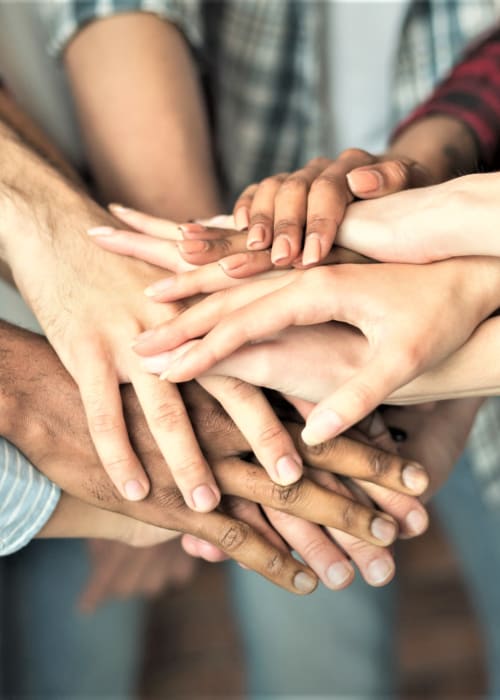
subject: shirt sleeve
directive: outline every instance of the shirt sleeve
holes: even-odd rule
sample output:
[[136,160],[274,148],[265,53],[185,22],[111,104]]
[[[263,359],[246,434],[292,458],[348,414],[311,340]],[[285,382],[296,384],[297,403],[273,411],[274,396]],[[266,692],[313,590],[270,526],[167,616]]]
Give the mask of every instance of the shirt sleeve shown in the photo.
[[48,27],[49,37],[48,51],[52,55],[57,57],[61,55],[69,43],[83,27],[94,21],[124,13],[143,12],[153,14],[176,25],[186,38],[189,43],[196,49],[201,47],[203,39],[203,0],[58,0],[58,2],[41,3],[40,8],[42,19]]
[[60,489],[52,482],[31,465],[24,455],[5,439],[0,438],[0,556],[11,554],[27,545],[43,527],[50,518],[58,503],[60,496]]
[[446,115],[456,118],[466,124],[475,138],[482,165],[491,168],[498,154],[500,143],[500,27],[497,27],[488,37],[469,51],[462,62],[455,67],[444,82],[438,86],[430,98],[415,110],[396,130],[393,136],[393,140],[410,125],[421,118],[432,115]]

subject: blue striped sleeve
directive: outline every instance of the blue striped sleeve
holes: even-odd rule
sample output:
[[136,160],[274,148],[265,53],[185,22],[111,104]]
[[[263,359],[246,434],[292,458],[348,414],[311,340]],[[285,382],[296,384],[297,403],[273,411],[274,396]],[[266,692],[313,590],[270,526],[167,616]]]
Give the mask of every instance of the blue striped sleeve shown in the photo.
[[12,553],[27,545],[43,527],[51,516],[60,498],[60,489],[34,467],[30,463],[21,452],[5,439],[0,437],[0,556],[4,556]]

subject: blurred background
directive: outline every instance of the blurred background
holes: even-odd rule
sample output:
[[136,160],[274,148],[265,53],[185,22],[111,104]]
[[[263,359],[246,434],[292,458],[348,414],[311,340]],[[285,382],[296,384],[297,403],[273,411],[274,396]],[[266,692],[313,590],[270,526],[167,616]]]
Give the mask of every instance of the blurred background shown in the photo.
[[[454,554],[442,532],[436,514],[431,513],[431,528],[424,536],[404,543],[399,550],[397,559],[400,590],[398,605],[398,633],[394,648],[401,670],[400,696],[403,700],[411,698],[438,700],[479,697],[484,695],[486,684],[482,642],[472,607],[465,591]],[[149,616],[141,693],[142,699],[173,698],[244,698],[244,655],[228,604],[228,592],[223,565],[202,564],[193,583],[184,590],[165,594],[153,603]]]

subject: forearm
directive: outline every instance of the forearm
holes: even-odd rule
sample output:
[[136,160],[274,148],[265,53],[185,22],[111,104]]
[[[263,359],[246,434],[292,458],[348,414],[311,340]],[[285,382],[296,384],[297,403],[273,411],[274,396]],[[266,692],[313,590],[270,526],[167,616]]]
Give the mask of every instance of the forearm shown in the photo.
[[77,35],[65,52],[65,60],[94,176],[105,199],[144,209],[152,213],[176,220],[211,216],[221,211],[210,143],[208,121],[201,88],[192,57],[184,38],[174,26],[147,13],[131,13],[93,22]]

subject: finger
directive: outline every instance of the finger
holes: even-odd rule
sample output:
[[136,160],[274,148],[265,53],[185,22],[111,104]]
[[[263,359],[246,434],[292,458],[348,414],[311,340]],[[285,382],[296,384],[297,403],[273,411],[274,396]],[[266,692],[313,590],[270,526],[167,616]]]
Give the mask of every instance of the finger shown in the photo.
[[165,219],[154,217],[142,212],[116,204],[110,204],[109,209],[116,218],[124,222],[129,226],[144,234],[167,240],[174,241],[183,239],[177,223]]
[[406,189],[430,184],[430,176],[425,168],[411,160],[402,158],[373,164],[368,166],[355,168],[347,174],[347,182],[352,193],[361,199],[369,199],[388,195]]
[[339,590],[348,586],[354,578],[354,570],[343,551],[335,544],[319,526],[283,512],[270,508],[264,508],[265,512],[272,525],[282,536],[292,549],[296,551],[318,576],[325,586],[333,590]]
[[250,211],[252,204],[253,198],[259,187],[259,184],[251,184],[243,191],[236,201],[233,210],[234,217],[236,228],[241,231],[242,230],[248,229],[250,216]]
[[[333,540],[354,562],[365,580],[369,585],[377,587],[385,585],[393,578],[395,571],[395,563],[391,552],[389,548],[377,546],[366,542],[347,533],[334,528],[328,528],[327,532]],[[352,498],[354,496],[347,487],[332,475],[320,470],[312,469],[310,473],[312,479],[329,490]]]
[[375,161],[374,157],[364,151],[357,149],[350,149],[343,152],[335,162],[321,172],[311,185],[307,203],[307,213],[306,230],[302,263],[306,265],[316,264],[329,253],[333,244],[338,227],[344,216],[346,206],[353,201],[353,196],[347,185],[346,174],[357,166],[363,165]]
[[290,486],[281,486],[270,482],[262,468],[247,466],[248,474],[246,481],[235,480],[230,458],[221,465],[217,465],[217,479],[223,492],[246,498],[321,525],[340,529],[368,542],[379,545],[391,544],[397,536],[398,531],[395,521],[390,517],[351,499],[331,492],[305,478]]
[[177,247],[174,242],[146,236],[140,234],[108,227],[98,227],[88,230],[94,241],[102,248],[111,252],[135,258],[162,268],[176,272],[182,272],[193,268],[181,257]]
[[247,244],[248,249],[253,250],[261,250],[270,247],[273,239],[273,231],[275,200],[277,193],[288,174],[282,173],[265,179],[260,184],[254,193],[250,209],[250,217]]
[[275,196],[274,209],[273,243],[271,253],[271,259],[274,265],[290,265],[297,257],[301,249],[304,227],[307,211],[307,197],[312,182],[321,169],[316,166],[308,166],[291,174],[284,180]]
[[177,243],[178,251],[185,261],[193,265],[203,265],[211,262],[215,262],[229,255],[236,253],[242,252],[246,250],[246,234],[242,233],[238,233],[231,236],[214,239],[187,239]]
[[[395,352],[390,357],[386,357],[379,353],[364,367],[330,396],[319,403],[308,417],[302,436],[303,440],[310,445],[316,445],[341,433],[360,421],[378,406],[384,402],[385,398],[402,385],[414,377],[410,376],[406,377],[401,369],[406,362],[399,362]],[[174,363],[173,367],[183,364],[190,354],[198,352],[202,342]],[[176,380],[179,373],[174,372]]]
[[396,492],[373,483],[361,480],[356,480],[356,482],[370,498],[374,502],[379,506],[382,511],[390,515],[398,522],[400,533],[400,537],[408,538],[417,536],[423,534],[428,527],[429,523],[428,515],[426,510],[419,500],[408,495]]
[[123,409],[117,376],[114,368],[103,357],[96,354],[95,348],[91,345],[87,352],[81,347],[82,352],[79,372],[75,378],[79,387],[91,437],[98,455],[107,474],[122,496],[128,500],[141,500],[147,495],[150,489],[149,481],[131,446],[123,414]]
[[222,513],[215,511],[204,515],[196,514],[198,521],[193,534],[199,539],[206,540],[220,549],[231,558],[262,575],[269,580],[291,592],[304,595],[312,592],[317,584],[317,579],[310,568],[293,558],[292,555],[275,546],[257,532],[248,524]]
[[91,571],[84,589],[80,595],[78,603],[78,608],[85,613],[92,613],[109,597],[113,587],[112,583],[115,578],[116,572],[120,567],[122,555],[122,551],[118,548],[112,547],[106,554],[106,559],[99,558],[96,562],[92,564]]
[[182,540],[184,551],[191,556],[199,558],[211,563],[217,563],[228,560],[229,557],[221,550],[210,543],[199,539],[190,535],[184,535]]
[[300,479],[303,473],[302,460],[296,449],[292,439],[278,418],[261,390],[253,385],[231,377],[205,377],[197,381],[218,400],[247,440],[258,460],[274,482],[284,486],[292,484]]
[[419,495],[425,492],[429,483],[429,478],[424,468],[420,465],[397,454],[390,453],[379,448],[362,443],[343,436],[324,442],[317,446],[311,447],[304,443],[300,436],[301,426],[287,422],[286,427],[293,438],[299,452],[304,460],[308,465],[334,473],[371,482],[395,491],[412,495]]
[[222,226],[218,226],[216,222],[219,218],[228,219],[231,217],[214,217],[209,223],[195,222],[189,222],[184,224],[180,224],[178,227],[182,235],[182,240],[217,240],[227,238],[229,238],[234,235],[238,235],[238,232]]
[[[268,278],[261,278],[243,285],[237,285],[232,289],[213,294],[186,311],[175,319],[164,323],[151,330],[139,335],[136,339],[133,348],[140,355],[149,355],[154,354],[175,348],[192,339],[204,335],[221,319],[234,309],[239,309],[239,313],[244,309],[240,308],[251,302],[286,284],[294,278],[295,272],[287,271]],[[269,309],[266,304],[267,315],[269,315]]]
[[182,399],[176,387],[167,382],[160,382],[157,378],[134,369],[130,374],[131,380],[147,421],[148,426],[167,464],[177,485],[189,507],[200,512],[207,512],[216,507],[220,499],[220,493],[211,470],[201,452]]

